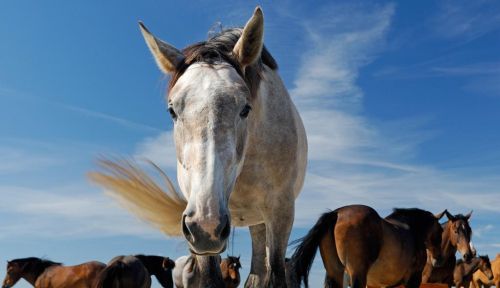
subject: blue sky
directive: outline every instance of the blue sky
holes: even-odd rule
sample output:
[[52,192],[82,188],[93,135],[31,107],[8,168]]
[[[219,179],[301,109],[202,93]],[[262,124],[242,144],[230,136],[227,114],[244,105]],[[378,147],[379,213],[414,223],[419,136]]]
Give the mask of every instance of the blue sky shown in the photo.
[[[302,236],[322,212],[347,204],[360,203],[372,205],[384,216],[394,207],[420,207],[436,212],[449,208],[452,213],[465,213],[473,209],[473,238],[479,252],[493,255],[500,251],[500,54],[500,4],[496,1],[344,1],[317,1],[313,4],[302,1],[278,1],[257,3],[252,1],[185,1],[181,4],[164,1],[51,1],[12,1],[2,3],[0,13],[0,184],[0,261],[27,256],[45,257],[70,264],[96,259],[106,262],[114,255],[135,253],[162,254],[175,258],[187,252],[182,240],[165,238],[158,232],[131,216],[102,193],[100,189],[87,183],[85,173],[93,168],[95,157],[102,154],[148,157],[157,162],[175,179],[175,158],[170,135],[171,123],[164,102],[166,79],[157,69],[139,33],[137,21],[142,20],[156,35],[180,48],[206,38],[208,30],[219,20],[226,27],[243,25],[257,4],[262,5],[265,16],[265,43],[279,64],[281,74],[305,122],[310,144],[309,166],[305,187],[297,203],[297,216],[292,238]],[[248,272],[250,244],[246,229],[236,229],[234,252],[242,255],[245,279]],[[315,263],[311,284],[317,288],[324,274],[320,263]],[[1,264],[0,274],[5,276],[5,266]],[[17,287],[30,287],[24,281]]]

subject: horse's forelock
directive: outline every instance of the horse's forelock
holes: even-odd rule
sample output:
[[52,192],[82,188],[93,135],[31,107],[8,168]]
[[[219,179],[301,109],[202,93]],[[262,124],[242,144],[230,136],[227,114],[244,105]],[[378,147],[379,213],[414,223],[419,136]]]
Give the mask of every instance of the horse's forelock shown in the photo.
[[195,63],[201,63],[214,64],[223,62],[228,64],[233,67],[236,71],[245,81],[252,95],[255,96],[259,85],[264,64],[275,71],[278,67],[276,62],[265,46],[263,46],[260,59],[255,63],[246,67],[244,71],[234,56],[232,51],[242,32],[241,28],[234,28],[222,31],[221,33],[205,41],[199,42],[184,48],[182,52],[186,58],[180,62],[170,80],[169,85],[169,90],[171,90],[178,80],[184,73],[188,67]]

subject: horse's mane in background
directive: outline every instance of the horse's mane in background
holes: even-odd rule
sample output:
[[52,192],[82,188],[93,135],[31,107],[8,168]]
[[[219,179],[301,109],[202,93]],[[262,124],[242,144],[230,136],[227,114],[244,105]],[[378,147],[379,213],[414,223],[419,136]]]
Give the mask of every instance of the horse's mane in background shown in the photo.
[[30,257],[26,258],[23,258],[15,259],[8,262],[13,263],[19,264],[25,266],[23,268],[24,272],[28,272],[37,275],[41,274],[45,269],[51,266],[58,266],[62,265],[62,263],[50,261],[50,260],[38,258],[36,257]]

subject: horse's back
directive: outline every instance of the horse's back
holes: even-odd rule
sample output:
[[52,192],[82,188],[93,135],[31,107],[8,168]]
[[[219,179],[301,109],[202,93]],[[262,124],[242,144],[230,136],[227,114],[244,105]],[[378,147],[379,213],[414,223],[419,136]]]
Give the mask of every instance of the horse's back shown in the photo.
[[37,280],[35,287],[40,288],[93,288],[95,280],[99,274],[106,266],[105,264],[97,261],[88,262],[71,266],[64,266],[60,265],[49,267]]

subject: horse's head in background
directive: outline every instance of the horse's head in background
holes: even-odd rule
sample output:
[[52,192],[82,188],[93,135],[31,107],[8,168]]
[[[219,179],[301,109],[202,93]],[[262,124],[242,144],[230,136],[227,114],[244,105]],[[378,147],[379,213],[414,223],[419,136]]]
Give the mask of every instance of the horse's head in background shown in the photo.
[[482,272],[487,276],[489,280],[493,280],[494,276],[492,269],[490,260],[487,254],[484,256],[479,256],[480,261],[478,267],[478,269]]
[[9,288],[14,286],[20,279],[27,264],[25,263],[20,263],[13,261],[7,261],[6,274],[2,286],[2,288]]
[[471,240],[472,232],[471,228],[469,224],[469,220],[472,214],[472,211],[466,215],[459,214],[453,215],[447,211],[445,211],[445,215],[446,215],[449,221],[444,225],[443,241],[444,243],[447,239],[451,245],[456,248],[463,257],[464,261],[469,262],[473,256],[473,252],[471,248]]
[[[182,218],[182,231],[193,253],[200,255],[212,255],[224,252],[230,231],[230,215],[228,207],[229,198],[244,162],[249,128],[258,119],[260,112],[255,95],[264,58],[269,56],[263,47],[263,15],[259,6],[244,28],[227,30],[209,40],[192,45],[181,51],[153,36],[141,22],[141,31],[160,69],[171,77],[168,99],[168,108],[174,123],[174,137],[177,159],[177,172],[179,185],[188,202]],[[269,58],[268,62],[275,62]]]

